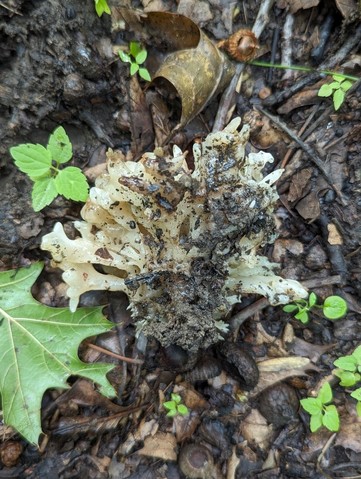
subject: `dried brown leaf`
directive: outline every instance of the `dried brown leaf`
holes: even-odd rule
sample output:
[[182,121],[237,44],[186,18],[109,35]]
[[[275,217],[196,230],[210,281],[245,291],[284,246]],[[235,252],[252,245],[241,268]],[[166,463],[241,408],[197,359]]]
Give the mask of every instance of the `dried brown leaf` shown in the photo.
[[150,86],[156,86],[160,84],[167,87],[167,82],[175,89],[181,101],[182,113],[176,129],[181,128],[202,111],[211,98],[227,86],[234,72],[234,68],[232,64],[227,58],[216,46],[199,28],[192,20],[182,15],[168,12],[151,12],[141,15],[129,10],[121,8],[116,8],[117,18],[122,17],[132,30],[139,31],[153,46],[168,53],[161,65],[152,77],[153,81]]
[[176,461],[177,457],[176,449],[177,445],[176,439],[174,435],[170,433],[157,432],[154,436],[149,436],[145,438],[144,443],[144,447],[138,451],[139,454],[147,456],[161,459],[165,461]]

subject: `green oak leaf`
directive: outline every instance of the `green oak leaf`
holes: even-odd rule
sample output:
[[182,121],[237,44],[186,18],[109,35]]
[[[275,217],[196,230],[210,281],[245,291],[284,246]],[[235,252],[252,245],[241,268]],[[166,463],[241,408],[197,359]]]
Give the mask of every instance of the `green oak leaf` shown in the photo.
[[40,263],[35,263],[29,268],[0,272],[0,392],[4,422],[13,427],[26,439],[31,443],[37,443],[41,430],[41,401],[46,390],[50,388],[68,388],[67,379],[70,375],[78,375],[90,379],[99,385],[102,393],[109,397],[115,396],[115,392],[105,375],[114,367],[109,364],[86,364],[78,358],[78,346],[85,338],[105,332],[112,328],[112,324],[104,319],[100,308],[80,308],[73,314],[66,308],[54,308],[43,305],[34,299],[31,294],[31,288],[44,266]]
[[35,212],[37,212],[41,210],[52,202],[58,194],[53,177],[45,177],[35,181],[33,186],[32,193],[32,206]]
[[17,146],[10,148],[10,153],[20,171],[27,174],[33,181],[45,175],[50,170],[52,163],[52,158],[50,152],[43,146],[39,144],[22,144]]
[[72,149],[72,145],[69,138],[64,129],[65,128],[61,127],[56,128],[52,134],[51,134],[48,142],[47,149],[51,154],[53,160],[58,163],[66,163],[71,159],[73,154]]
[[86,201],[88,194],[89,187],[86,178],[79,168],[75,167],[66,167],[58,172],[57,176],[55,178],[55,185],[57,190],[59,194],[63,195],[65,198],[77,201]]

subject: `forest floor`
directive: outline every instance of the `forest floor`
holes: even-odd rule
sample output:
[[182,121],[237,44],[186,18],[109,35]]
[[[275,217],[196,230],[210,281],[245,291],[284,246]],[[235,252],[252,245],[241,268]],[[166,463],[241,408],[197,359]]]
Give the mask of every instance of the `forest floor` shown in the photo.
[[[349,310],[344,318],[332,322],[316,311],[305,324],[256,295],[245,296],[232,312],[233,341],[247,350],[260,366],[266,359],[278,361],[253,390],[245,391],[233,371],[224,366],[215,348],[205,351],[209,362],[196,363],[198,357],[179,356],[177,348],[164,348],[150,337],[145,348],[138,341],[124,294],[97,292],[85,293],[81,306],[108,305],[105,312],[118,327],[96,339],[96,344],[118,354],[143,361],[143,365],[121,362],[82,344],[80,352],[83,361],[113,361],[115,368],[108,378],[120,393],[114,402],[102,397],[88,380],[70,377],[68,390],[49,389],[43,397],[40,447],[28,443],[12,429],[1,424],[0,478],[184,479],[179,463],[194,455],[210,454],[210,465],[198,476],[216,479],[331,478],[361,478],[361,421],[350,393],[356,387],[341,387],[332,372],[336,358],[351,354],[361,343],[361,4],[355,0],[301,0],[295,1],[163,0],[119,1],[109,15],[97,16],[93,1],[9,0],[0,3],[0,270],[18,269],[43,260],[46,266],[32,290],[35,298],[49,306],[64,307],[69,303],[59,269],[51,267],[49,255],[40,249],[41,239],[60,221],[71,235],[73,221],[80,218],[81,204],[60,197],[39,213],[31,205],[31,181],[16,168],[8,150],[21,142],[46,144],[53,129],[62,124],[73,145],[72,165],[82,168],[91,183],[105,169],[106,149],[120,150],[134,160],[166,142],[186,150],[213,130],[223,129],[231,118],[238,116],[251,125],[250,149],[270,152],[276,160],[271,168],[285,170],[277,185],[279,197],[275,213],[279,234],[274,244],[263,247],[263,254],[278,265],[282,277],[297,279],[322,301],[333,294],[346,299]],[[308,71],[261,67],[231,60],[220,67],[222,72],[230,68],[230,76],[243,74],[236,96],[228,89],[224,105],[221,92],[206,92],[174,62],[170,66],[182,76],[177,93],[166,80],[149,89],[139,76],[129,76],[129,63],[121,62],[116,52],[127,49],[130,41],[140,41],[149,53],[145,65],[153,76],[167,52],[163,37],[176,51],[191,47],[200,30],[216,44],[242,28],[249,33],[262,6],[271,6],[263,19],[255,60],[308,67]],[[300,399],[315,395],[328,380],[340,418],[340,431],[333,432],[324,427],[311,434],[309,416],[299,404]],[[172,12],[185,16],[172,21],[161,18],[161,42],[155,27],[123,23],[120,7],[147,12]],[[337,96],[318,97],[321,86],[335,80],[321,71],[341,72],[356,77],[336,111]],[[190,413],[169,419],[163,406],[172,393],[179,394]],[[211,378],[216,355],[223,371]],[[194,452],[185,449],[187,444],[203,446]],[[194,366],[179,367],[184,361]]]

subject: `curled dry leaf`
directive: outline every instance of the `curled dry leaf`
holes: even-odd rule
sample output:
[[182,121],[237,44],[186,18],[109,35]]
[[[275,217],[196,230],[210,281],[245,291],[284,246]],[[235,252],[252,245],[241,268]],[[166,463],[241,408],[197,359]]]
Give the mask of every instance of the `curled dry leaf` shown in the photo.
[[123,18],[129,28],[142,33],[153,46],[167,52],[163,62],[153,76],[150,87],[160,85],[170,90],[175,89],[181,100],[182,113],[176,129],[180,129],[202,111],[213,96],[224,89],[232,78],[234,71],[233,65],[217,47],[199,28],[193,21],[183,15],[166,12],[151,12],[141,15],[123,8],[116,8],[116,15]]

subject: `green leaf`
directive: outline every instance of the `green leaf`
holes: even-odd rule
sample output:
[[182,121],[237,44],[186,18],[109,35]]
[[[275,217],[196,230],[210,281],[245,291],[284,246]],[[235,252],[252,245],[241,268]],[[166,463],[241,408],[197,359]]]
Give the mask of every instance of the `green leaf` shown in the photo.
[[339,296],[335,295],[336,296],[330,296],[325,299],[323,306],[323,313],[326,318],[333,320],[338,319],[344,316],[347,312],[347,304],[345,300]]
[[135,56],[135,60],[138,65],[139,63],[139,65],[144,63],[146,59],[148,54],[146,50],[142,50]]
[[169,411],[166,415],[168,417],[175,417],[177,414],[177,409],[173,409]]
[[358,365],[361,365],[361,346],[358,346],[354,351],[351,356],[355,359]]
[[348,371],[338,370],[340,372],[334,372],[334,376],[335,375],[340,378],[340,385],[344,387],[350,387],[355,385],[358,381],[360,377],[359,374]]
[[322,414],[320,411],[319,413],[311,416],[310,421],[310,428],[311,432],[316,432],[322,425]]
[[25,173],[33,180],[38,179],[48,173],[52,163],[52,158],[50,152],[43,146],[39,144],[22,144],[17,146],[10,148],[10,153],[15,161],[15,163],[19,170]]
[[171,399],[177,404],[181,403],[181,396],[179,394],[173,393],[171,395]]
[[319,413],[322,412],[322,403],[320,399],[318,398],[308,398],[300,400],[301,407],[302,406],[310,415],[314,415]]
[[65,198],[74,200],[75,201],[86,201],[88,194],[89,187],[86,178],[79,168],[75,167],[67,167],[62,170],[60,170],[58,174],[55,178],[55,185],[57,190],[59,194],[63,195]]
[[131,55],[135,58],[136,58],[138,54],[142,51],[142,47],[140,43],[135,41],[131,41],[129,45],[129,50]]
[[310,308],[315,305],[317,301],[317,297],[315,293],[313,292],[311,292],[309,296],[309,306]]
[[175,401],[171,400],[173,401],[167,401],[163,403],[163,407],[167,410],[176,410],[177,405]]
[[104,12],[110,15],[111,13],[110,9],[108,5],[107,0],[95,0],[95,5],[96,13],[97,13],[100,18]]
[[329,84],[325,84],[323,85],[322,85],[318,92],[318,96],[323,97],[328,97],[332,95],[333,91]]
[[131,63],[130,68],[130,73],[132,76],[136,73],[137,73],[139,69],[139,65],[135,63]]
[[307,324],[309,320],[309,317],[307,311],[303,310],[302,310],[296,314],[295,317],[297,319],[303,323],[303,324]]
[[332,78],[337,82],[340,83],[344,81],[345,77],[343,75],[339,75],[335,74],[331,76],[333,77]]
[[324,408],[324,413],[322,419],[322,424],[329,430],[333,432],[337,432],[339,429],[340,424],[339,421],[339,415],[335,405],[329,405]]
[[41,210],[48,205],[55,199],[58,194],[53,177],[47,177],[36,180],[34,183],[32,191],[32,207],[36,212]]
[[318,394],[318,398],[321,400],[322,404],[327,404],[332,401],[332,390],[330,384],[327,382],[325,382]]
[[73,154],[72,149],[72,145],[68,136],[65,131],[63,127],[60,126],[54,130],[54,131],[50,136],[47,148],[50,152],[53,160],[59,163],[66,163],[71,159]]
[[139,76],[146,81],[151,81],[151,77],[147,69],[145,68],[139,68]]
[[0,391],[4,421],[8,425],[12,426],[31,443],[37,443],[41,429],[41,403],[44,392],[50,388],[68,388],[67,379],[70,375],[79,375],[90,379],[101,386],[101,392],[109,397],[115,396],[115,392],[105,375],[112,369],[114,365],[104,364],[86,364],[79,360],[78,353],[79,344],[86,338],[105,332],[112,328],[112,324],[104,319],[100,308],[81,308],[71,314],[68,308],[51,308],[36,301],[31,294],[31,288],[44,266],[40,263],[35,263],[29,268],[0,272],[0,316],[1,320],[0,351],[1,366],[0,371]]
[[177,406],[177,411],[180,415],[184,416],[188,414],[189,410],[188,409],[185,405],[181,404]]
[[335,81],[336,82],[330,82],[332,83],[328,84],[331,89],[335,90],[340,88],[341,86],[341,84],[340,83]]
[[343,102],[345,97],[345,93],[340,89],[341,90],[336,90],[333,95],[333,101],[334,107],[336,111],[339,109]]
[[344,356],[339,358],[332,363],[338,368],[340,368],[346,371],[348,371],[355,372],[357,368],[357,362],[355,358],[351,355],[347,355],[349,356]]
[[361,401],[357,402],[356,407],[356,411],[359,417],[361,417],[361,402],[359,402]]
[[351,397],[355,398],[356,400],[361,401],[361,388],[359,388],[357,389],[351,393]]
[[127,63],[131,63],[131,58],[128,54],[121,50],[120,51],[119,49],[118,54],[122,62]]
[[284,305],[283,310],[284,312],[291,313],[297,310],[299,310],[299,307],[296,305],[290,304],[285,306]]
[[352,86],[353,84],[354,83],[348,80],[345,80],[345,81],[341,83],[341,87],[344,92],[347,92]]

